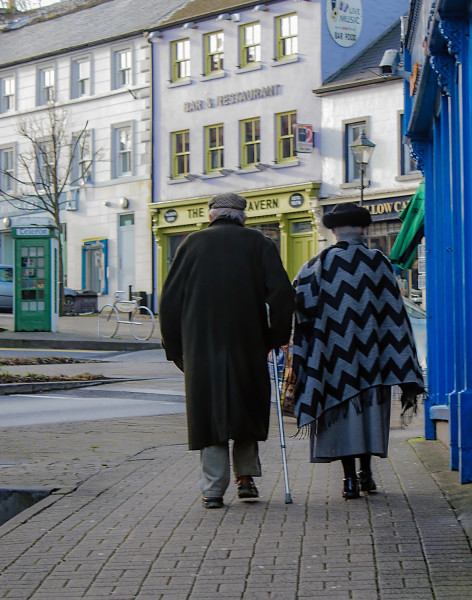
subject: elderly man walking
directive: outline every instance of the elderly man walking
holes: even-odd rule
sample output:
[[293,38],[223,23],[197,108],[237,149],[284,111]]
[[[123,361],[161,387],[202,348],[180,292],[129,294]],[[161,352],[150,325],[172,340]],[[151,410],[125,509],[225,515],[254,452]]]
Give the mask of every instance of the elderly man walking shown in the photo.
[[[189,450],[201,450],[201,469],[200,486],[203,494],[202,503],[205,508],[222,508],[224,494],[230,482],[229,440],[233,440],[232,460],[239,498],[256,498],[259,494],[252,477],[262,476],[257,443],[267,439],[270,408],[270,381],[268,372],[267,355],[270,349],[284,344],[289,340],[294,302],[294,293],[274,243],[256,230],[244,227],[246,199],[234,193],[223,193],[212,198],[209,203],[210,226],[206,229],[189,235],[179,248],[163,288],[160,305],[161,334],[167,357],[185,373]],[[266,303],[270,312],[270,328],[268,323]]]
[[[390,262],[380,251],[367,248],[363,239],[372,218],[367,210],[351,202],[338,205],[323,217],[323,224],[334,232],[338,243],[325,249],[302,267],[295,280],[296,298],[296,321],[294,335],[294,368],[297,379],[295,394],[295,411],[299,427],[310,426],[311,462],[342,461],[344,472],[343,496],[347,499],[358,498],[361,491],[373,492],[376,488],[371,469],[371,456],[387,457],[390,417],[391,386],[398,385],[402,388],[402,403],[405,410],[416,406],[416,396],[423,392],[423,377],[418,363],[412,330]],[[356,456],[360,461],[360,473],[356,474]]]

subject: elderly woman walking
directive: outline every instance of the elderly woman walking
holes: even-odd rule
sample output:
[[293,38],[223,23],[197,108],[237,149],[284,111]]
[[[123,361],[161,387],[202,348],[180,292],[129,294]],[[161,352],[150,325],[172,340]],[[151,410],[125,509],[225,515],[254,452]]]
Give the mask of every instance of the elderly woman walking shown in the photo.
[[[302,266],[294,282],[296,293],[296,318],[294,334],[294,369],[297,379],[295,394],[295,414],[300,428],[308,426],[310,430],[310,462],[342,461],[344,476],[343,496],[347,499],[358,498],[361,491],[373,492],[376,488],[371,469],[371,456],[387,457],[390,420],[391,386],[401,386],[403,412],[416,408],[416,397],[424,392],[422,373],[417,358],[412,330],[391,265],[381,251],[367,248],[363,239],[372,218],[367,210],[351,202],[338,205],[323,217],[323,224],[333,231],[338,243],[327,248]],[[356,473],[356,456],[360,461],[360,473]]]

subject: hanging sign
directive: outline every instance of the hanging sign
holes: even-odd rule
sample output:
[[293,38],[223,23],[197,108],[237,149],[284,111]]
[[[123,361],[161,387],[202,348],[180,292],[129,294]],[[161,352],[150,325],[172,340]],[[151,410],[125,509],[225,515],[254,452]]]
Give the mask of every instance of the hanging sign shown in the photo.
[[326,0],[326,19],[328,28],[333,39],[337,44],[343,47],[349,47],[356,43],[360,35],[362,27],[362,5],[361,0]]
[[296,152],[309,153],[313,152],[314,143],[314,139],[313,126],[305,124],[295,124],[295,148]]

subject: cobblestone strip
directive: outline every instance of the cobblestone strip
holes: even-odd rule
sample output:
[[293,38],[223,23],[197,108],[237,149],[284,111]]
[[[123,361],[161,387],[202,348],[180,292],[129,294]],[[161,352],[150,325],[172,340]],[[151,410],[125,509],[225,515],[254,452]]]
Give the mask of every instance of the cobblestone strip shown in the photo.
[[[418,586],[422,586],[425,595],[424,588],[431,587],[434,600],[467,599],[472,598],[472,556],[469,541],[454,512],[431,475],[424,467],[417,455],[409,444],[405,444],[401,449],[396,448],[390,453],[392,462],[405,494],[407,503],[417,530],[422,553],[426,563],[428,580],[425,572],[421,578],[417,575],[413,576]],[[399,545],[409,549],[412,558],[417,557],[417,548],[412,546],[406,533]],[[411,588],[412,584],[410,579],[405,579],[405,588]]]
[[[27,543],[20,537],[20,544],[27,547],[24,552],[17,552],[11,547],[18,543],[18,530],[2,540],[2,547],[7,549],[7,554],[17,556],[17,560],[3,573],[1,580],[4,597],[9,598],[20,589],[20,597],[37,599],[44,598],[80,598],[94,585],[103,567],[111,558],[115,559],[115,550],[119,549],[125,538],[132,534],[137,522],[146,516],[143,490],[150,480],[154,492],[159,487],[155,482],[157,476],[178,482],[182,479],[186,479],[195,466],[180,467],[182,471],[180,478],[175,467],[182,455],[189,457],[185,450],[173,448],[171,453],[161,452],[153,470],[148,469],[149,461],[128,461],[116,468],[102,472],[96,477],[90,479],[71,495],[56,503],[55,508],[32,519],[24,529],[31,538]],[[129,556],[121,562],[125,578],[127,573],[133,573],[133,557]],[[109,596],[100,588],[101,598]],[[38,528],[44,531],[37,540]],[[143,563],[146,571],[150,564]],[[156,501],[153,497],[151,503],[153,507]],[[114,589],[116,579],[112,577]],[[166,492],[159,497],[165,498]]]

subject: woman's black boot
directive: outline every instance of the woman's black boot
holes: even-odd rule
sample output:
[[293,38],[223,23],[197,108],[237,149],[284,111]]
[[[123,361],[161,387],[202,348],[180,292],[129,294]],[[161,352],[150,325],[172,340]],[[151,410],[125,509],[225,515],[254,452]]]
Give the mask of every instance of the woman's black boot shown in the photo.
[[358,474],[359,478],[360,490],[364,492],[372,492],[376,490],[376,485],[373,479],[371,471],[367,471],[361,470]]
[[357,477],[347,477],[343,479],[344,487],[342,495],[345,499],[354,499],[360,497],[359,486],[359,482]]

